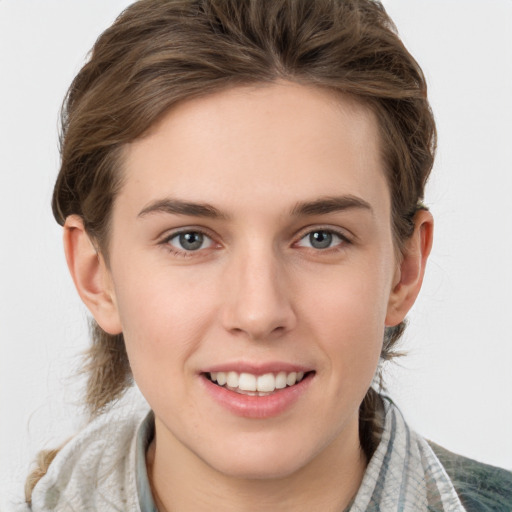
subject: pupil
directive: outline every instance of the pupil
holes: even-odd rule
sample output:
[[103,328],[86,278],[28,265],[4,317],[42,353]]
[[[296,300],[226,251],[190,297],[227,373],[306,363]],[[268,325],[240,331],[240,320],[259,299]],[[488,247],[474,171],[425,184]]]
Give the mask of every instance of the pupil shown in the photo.
[[314,232],[310,234],[310,242],[312,247],[319,249],[323,249],[327,248],[331,245],[332,241],[332,234],[328,232],[324,231],[317,231],[319,232]]
[[179,241],[182,247],[187,250],[196,250],[200,248],[203,243],[203,234],[195,232],[191,232],[189,233],[184,233],[179,235]]

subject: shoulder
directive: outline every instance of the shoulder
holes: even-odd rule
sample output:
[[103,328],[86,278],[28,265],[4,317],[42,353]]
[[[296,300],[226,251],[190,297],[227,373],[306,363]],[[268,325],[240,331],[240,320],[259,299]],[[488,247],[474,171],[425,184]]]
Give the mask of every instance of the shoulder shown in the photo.
[[49,510],[59,511],[76,510],[136,510],[138,506],[135,472],[135,461],[137,430],[150,409],[140,406],[134,407],[114,408],[96,418],[66,444],[51,463],[47,473],[38,483],[34,489],[32,497],[32,511],[37,512]]
[[443,466],[457,492],[462,503],[468,512],[510,512],[512,508],[512,472],[476,461],[472,459],[453,453],[434,443],[429,441],[430,446]]

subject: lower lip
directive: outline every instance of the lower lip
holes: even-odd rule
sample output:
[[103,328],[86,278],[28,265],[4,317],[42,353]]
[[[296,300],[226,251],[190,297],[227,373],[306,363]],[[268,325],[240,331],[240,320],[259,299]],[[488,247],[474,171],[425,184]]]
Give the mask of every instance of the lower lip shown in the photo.
[[218,385],[209,380],[204,374],[200,376],[207,390],[215,401],[231,412],[242,417],[256,419],[264,419],[278,416],[284,412],[294,404],[308,388],[314,376],[314,373],[309,373],[298,383],[292,386],[277,390],[273,394],[262,396],[255,396],[240,394]]

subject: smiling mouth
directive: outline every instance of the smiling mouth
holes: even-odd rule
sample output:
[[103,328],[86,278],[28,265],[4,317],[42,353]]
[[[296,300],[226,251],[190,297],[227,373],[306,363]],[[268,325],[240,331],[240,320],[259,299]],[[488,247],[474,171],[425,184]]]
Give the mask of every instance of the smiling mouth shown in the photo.
[[248,373],[239,373],[231,371],[229,372],[209,372],[204,374],[210,381],[219,386],[239,394],[254,396],[268,396],[280,390],[294,386],[314,372],[288,372],[268,373],[261,375],[256,375]]

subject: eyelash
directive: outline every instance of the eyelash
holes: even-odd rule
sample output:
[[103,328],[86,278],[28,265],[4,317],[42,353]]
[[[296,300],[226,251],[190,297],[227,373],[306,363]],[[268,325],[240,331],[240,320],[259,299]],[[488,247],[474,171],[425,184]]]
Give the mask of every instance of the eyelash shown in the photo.
[[[193,257],[201,253],[204,249],[208,249],[213,245],[221,246],[215,242],[213,237],[201,229],[185,229],[173,233],[163,239],[161,243],[172,255],[187,258]],[[329,253],[342,250],[345,246],[353,243],[343,232],[330,228],[323,228],[321,227],[302,232],[298,239],[293,245],[306,248],[321,253]],[[186,234],[191,234],[200,235],[210,240],[210,246],[205,248],[199,248],[196,250],[178,249],[171,244],[172,240]],[[298,245],[300,242],[316,233],[324,233],[339,238],[340,241],[335,245],[324,248],[319,248]]]
[[352,241],[348,238],[346,234],[338,230],[332,228],[326,227],[318,227],[313,229],[309,229],[301,235],[298,241],[293,245],[298,245],[302,241],[316,233],[322,233],[330,235],[338,238],[340,241],[333,246],[331,246],[324,248],[306,247],[309,249],[311,249],[317,252],[329,253],[343,250],[346,245],[352,244]]
[[168,236],[163,239],[161,243],[172,255],[185,258],[189,258],[197,255],[195,253],[199,254],[203,249],[193,250],[179,249],[175,247],[171,244],[171,241],[181,236],[181,235],[194,234],[203,236],[206,239],[210,239],[211,245],[215,245],[219,246],[221,244],[216,244],[212,236],[200,229],[184,229],[179,231],[175,232]]

